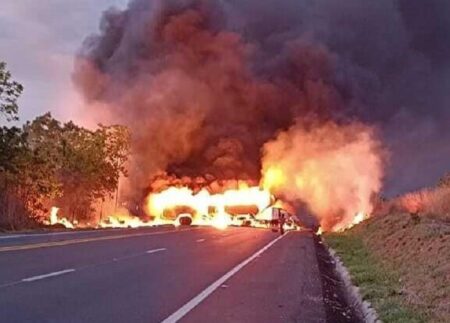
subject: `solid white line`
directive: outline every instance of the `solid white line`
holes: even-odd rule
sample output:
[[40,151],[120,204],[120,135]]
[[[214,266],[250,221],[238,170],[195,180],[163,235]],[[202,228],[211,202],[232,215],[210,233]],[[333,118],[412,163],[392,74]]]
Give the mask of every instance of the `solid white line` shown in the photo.
[[205,241],[205,239],[198,239],[196,242],[200,243]]
[[5,239],[14,239],[28,237],[32,237],[51,236],[63,235],[76,234],[80,232],[58,232],[56,233],[51,233],[33,234],[20,234],[14,235],[0,236],[0,240]]
[[187,314],[198,305],[218,288],[223,285],[223,284],[240,270],[252,261],[263,253],[281,239],[288,234],[286,234],[275,239],[251,256],[236,266],[227,273],[213,283],[192,299],[171,315],[161,322],[164,323],[173,323],[178,321]]
[[0,236],[0,240],[5,239],[27,238],[30,237],[41,237],[50,236],[48,237],[55,236],[64,235],[85,234],[97,233],[108,232],[118,232],[121,230],[130,230],[128,229],[106,229],[108,230],[100,229],[92,229],[94,230],[79,231],[57,232],[40,233],[32,234],[34,233],[26,234],[19,234]]
[[[123,228],[101,229],[93,229],[82,231],[75,231],[55,232],[41,233],[19,234],[12,234],[0,235],[0,240],[5,239],[15,239],[19,238],[38,237],[52,236],[82,234],[86,234],[116,232],[120,233],[126,231],[136,231],[140,229],[153,228],[160,228],[157,226],[153,227],[149,227],[131,228]],[[162,232],[161,230],[156,232]],[[185,230],[179,230],[182,231],[187,231]]]
[[164,248],[160,248],[160,249],[149,250],[145,252],[148,254],[156,253],[158,252],[165,251],[168,249]]
[[44,279],[51,277],[57,276],[69,273],[75,271],[75,269],[66,269],[68,270],[57,271],[59,272],[54,272],[47,274],[36,276],[28,278],[22,279],[22,282],[31,282]]

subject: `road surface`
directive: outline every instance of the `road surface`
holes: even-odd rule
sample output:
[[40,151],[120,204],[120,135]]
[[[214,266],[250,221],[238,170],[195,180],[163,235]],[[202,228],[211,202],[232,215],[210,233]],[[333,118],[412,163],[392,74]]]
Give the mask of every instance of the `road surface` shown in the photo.
[[326,322],[321,281],[312,234],[308,232],[292,232],[282,237],[268,230],[248,228],[229,228],[223,231],[212,228],[181,228],[162,227],[132,230],[114,230],[7,236],[0,236],[0,322],[176,322],[321,322]]

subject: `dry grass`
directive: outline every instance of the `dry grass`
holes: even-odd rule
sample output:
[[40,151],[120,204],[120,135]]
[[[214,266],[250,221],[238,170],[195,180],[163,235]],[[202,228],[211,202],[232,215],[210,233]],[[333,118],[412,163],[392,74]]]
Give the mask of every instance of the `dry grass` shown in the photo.
[[376,214],[379,215],[386,215],[394,213],[407,213],[416,214],[419,216],[424,216],[431,217],[450,224],[450,186],[438,186],[431,188],[426,188],[418,191],[405,194],[397,198],[387,201],[380,202],[377,207]]
[[425,189],[417,192],[405,194],[404,196],[399,199],[400,203],[411,213],[420,213],[427,214],[442,215],[444,219],[450,220],[450,187],[439,187],[431,189]]

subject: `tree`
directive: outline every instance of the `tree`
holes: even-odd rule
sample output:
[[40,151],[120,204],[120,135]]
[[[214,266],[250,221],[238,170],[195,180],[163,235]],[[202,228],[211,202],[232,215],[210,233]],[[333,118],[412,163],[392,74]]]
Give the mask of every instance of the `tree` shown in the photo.
[[117,188],[120,176],[126,175],[125,165],[129,152],[129,134],[127,128],[120,126],[100,126],[95,130],[89,130],[78,126],[71,122],[62,124],[48,113],[24,124],[23,128],[11,127],[0,127],[0,227],[16,228],[27,225],[27,221],[47,217],[51,206],[55,205],[61,208],[61,213],[73,220],[89,220],[93,214],[95,201],[102,201],[113,195]]
[[5,62],[0,62],[0,113],[4,115],[8,121],[18,120],[18,106],[17,101],[19,97],[23,91],[23,86],[19,83],[11,79],[11,73],[7,70]]
[[39,122],[33,122],[32,128],[29,123],[21,129],[16,127],[9,128],[5,127],[0,128],[0,177],[1,181],[0,202],[0,222],[7,226],[13,228],[24,225],[31,220],[40,218],[48,213],[45,202],[56,197],[60,191],[60,187],[57,176],[57,165],[46,147],[55,143],[47,137],[41,136],[37,139],[36,132]]
[[23,197],[34,203],[29,205],[31,210],[35,212],[39,210],[46,214],[48,213],[47,205],[47,201],[55,199],[62,194],[61,184],[58,176],[61,162],[59,143],[62,130],[59,121],[53,119],[49,112],[24,125],[23,130],[26,137],[26,142],[28,150],[27,161],[28,167],[23,167],[22,171],[26,185],[26,190],[27,196]]
[[42,211],[41,198],[45,193],[41,185],[48,175],[42,172],[40,165],[42,164],[28,147],[26,132],[16,127],[8,128],[3,126],[0,130],[0,178],[1,182],[0,199],[0,226],[6,226],[13,229],[17,227],[24,226],[36,215],[38,215],[38,211]]
[[72,122],[61,124],[48,113],[37,118],[32,122],[27,124],[24,129],[27,134],[27,142],[34,155],[44,161],[41,168],[42,172],[47,174],[46,180],[41,182],[41,186],[47,197],[52,196],[54,201],[61,209],[61,213],[66,215],[72,220],[88,220],[94,212],[93,204],[98,200],[103,200],[114,193],[117,187],[120,176],[126,174],[124,165],[128,157],[129,149],[129,134],[127,128],[120,126],[106,126],[100,125],[97,130],[89,130],[78,126]]
[[92,131],[79,127],[70,122],[62,127],[62,163],[60,176],[63,189],[62,198],[58,201],[63,207],[62,211],[69,215],[71,219],[84,220],[89,218],[93,211],[93,205],[95,201],[111,197],[117,188],[120,175],[126,175],[125,166],[129,151],[129,134],[127,128],[120,126],[112,126],[108,127],[100,125],[98,130]]

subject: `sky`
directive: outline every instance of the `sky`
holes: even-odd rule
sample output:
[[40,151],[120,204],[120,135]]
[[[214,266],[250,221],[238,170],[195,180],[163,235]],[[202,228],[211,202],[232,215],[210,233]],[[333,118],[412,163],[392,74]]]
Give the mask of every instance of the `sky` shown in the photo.
[[[450,97],[447,88],[450,75],[449,43],[450,27],[448,0],[398,0],[401,10],[393,10],[392,1],[388,0],[371,1],[345,0],[345,7],[338,0],[314,1],[302,0],[255,0],[251,1],[229,0],[225,2],[242,5],[243,15],[248,15],[249,31],[264,38],[267,32],[277,32],[265,17],[274,17],[282,33],[287,24],[297,34],[298,15],[305,15],[304,23],[319,35],[343,57],[342,63],[346,66],[348,57],[362,57],[362,62],[369,62],[368,69],[355,68],[345,69],[357,76],[357,85],[373,77],[375,85],[384,83],[378,81],[377,77],[391,75],[391,70],[383,71],[389,61],[404,62],[402,71],[389,79],[395,86],[382,86],[384,92],[372,91],[376,96],[367,96],[365,91],[361,91],[364,98],[385,101],[393,104],[385,104],[378,114],[384,125],[383,132],[396,155],[392,157],[394,174],[387,186],[402,191],[434,183],[448,168],[450,157],[447,124],[449,115],[448,104]],[[83,126],[93,126],[83,118],[79,93],[73,88],[72,78],[74,58],[86,37],[98,32],[101,15],[107,9],[113,6],[124,8],[130,0],[0,0],[0,61],[5,61],[14,78],[25,86],[25,90],[19,102],[19,124],[50,111],[58,120],[72,120]],[[303,4],[313,11],[292,10]],[[237,26],[244,16],[235,15]],[[354,19],[343,19],[349,15],[350,9]],[[4,118],[0,118],[0,126],[6,122]],[[407,105],[419,106],[415,110]],[[290,37],[290,32],[280,38]],[[268,39],[277,42],[278,37]],[[354,28],[359,24],[365,28]],[[375,108],[368,112],[379,112]]]
[[67,109],[66,105],[75,103],[67,101],[77,101],[76,94],[73,90],[71,78],[74,55],[79,50],[84,39],[89,35],[97,31],[101,15],[104,10],[112,6],[125,7],[127,0],[2,0],[0,14],[0,60],[5,61],[15,80],[23,84],[25,88],[24,92],[19,102],[19,115],[21,123],[49,111],[56,117],[64,120],[77,118],[75,109]]

